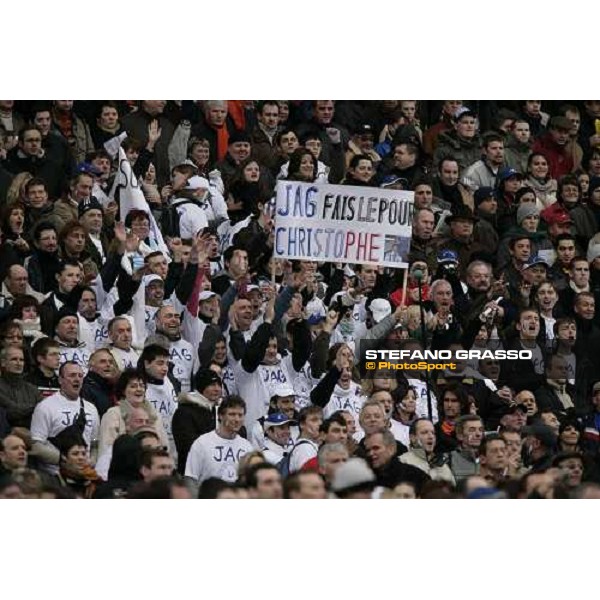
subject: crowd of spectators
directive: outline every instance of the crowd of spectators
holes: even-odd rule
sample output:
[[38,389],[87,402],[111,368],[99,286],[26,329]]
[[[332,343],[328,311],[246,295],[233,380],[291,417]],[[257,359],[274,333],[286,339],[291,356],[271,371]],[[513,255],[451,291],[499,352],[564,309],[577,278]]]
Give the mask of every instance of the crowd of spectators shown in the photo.
[[[60,101],[0,101],[0,498],[600,498],[600,310],[595,309],[600,287],[600,101]],[[282,260],[273,257],[274,193],[281,179],[415,192],[412,234],[407,270],[376,265]],[[531,350],[531,360],[460,360],[455,370],[381,372],[361,378],[360,362],[365,343],[370,348],[450,350]],[[130,184],[143,194],[143,207],[125,208],[122,176],[131,171]]]

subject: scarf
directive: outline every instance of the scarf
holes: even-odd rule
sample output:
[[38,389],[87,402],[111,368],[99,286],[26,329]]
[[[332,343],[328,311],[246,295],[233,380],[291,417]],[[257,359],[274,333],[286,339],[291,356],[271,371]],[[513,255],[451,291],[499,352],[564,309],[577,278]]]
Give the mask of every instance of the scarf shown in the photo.
[[569,287],[577,294],[584,292],[589,292],[590,290],[590,286],[588,282],[588,285],[582,288],[577,287],[573,281],[569,281]]
[[225,157],[227,153],[228,143],[229,139],[229,135],[228,130],[225,123],[221,128],[215,128],[217,135],[217,160],[222,161]]
[[441,424],[441,430],[445,435],[449,436],[453,436],[455,431],[455,423],[447,420],[443,420]]
[[98,124],[98,129],[104,132],[116,135],[119,131],[121,127],[120,123],[117,120],[117,124],[112,128],[105,127]]
[[246,121],[244,105],[246,103],[243,101],[234,101],[230,100],[228,103],[228,114],[232,119],[237,130],[245,130],[246,126]]
[[566,391],[566,385],[559,385],[556,381],[548,379],[547,382],[550,387],[554,390],[561,403],[565,409],[569,409],[574,407],[574,403],[569,395]]

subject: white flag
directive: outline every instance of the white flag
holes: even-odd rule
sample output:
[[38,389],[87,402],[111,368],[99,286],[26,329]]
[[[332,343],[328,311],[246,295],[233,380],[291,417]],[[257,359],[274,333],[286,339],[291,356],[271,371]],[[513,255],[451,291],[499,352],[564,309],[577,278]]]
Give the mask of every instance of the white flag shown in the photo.
[[120,146],[123,141],[127,138],[126,132],[122,132],[121,134],[112,138],[105,142],[104,147],[114,161],[119,152]]
[[123,222],[128,214],[131,210],[142,210],[147,213],[150,223],[150,237],[156,241],[157,249],[169,258],[170,253],[164,241],[163,237],[141,188],[123,149],[119,147],[119,166],[110,195],[111,199],[114,199],[116,190],[120,188],[119,196],[120,216]]

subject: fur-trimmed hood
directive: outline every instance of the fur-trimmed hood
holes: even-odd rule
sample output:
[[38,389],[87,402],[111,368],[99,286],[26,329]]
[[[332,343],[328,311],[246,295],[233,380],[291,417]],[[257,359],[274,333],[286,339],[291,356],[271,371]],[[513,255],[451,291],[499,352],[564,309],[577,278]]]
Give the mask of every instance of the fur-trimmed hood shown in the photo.
[[211,403],[208,399],[198,392],[196,390],[192,392],[184,392],[178,395],[178,400],[179,404],[194,404],[207,409],[208,410],[212,410],[215,405]]

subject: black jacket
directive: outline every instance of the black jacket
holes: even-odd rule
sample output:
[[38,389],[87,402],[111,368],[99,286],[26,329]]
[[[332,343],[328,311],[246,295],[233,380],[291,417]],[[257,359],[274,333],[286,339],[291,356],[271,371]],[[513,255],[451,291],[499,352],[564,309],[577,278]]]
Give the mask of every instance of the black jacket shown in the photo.
[[60,165],[46,155],[40,158],[27,156],[22,153],[17,147],[9,152],[4,165],[7,170],[15,175],[22,172],[26,172],[30,173],[35,177],[40,177],[45,181],[48,191],[48,195],[52,198],[56,198],[60,197],[65,186],[66,178],[62,170]]
[[60,387],[58,377],[55,375],[51,377],[46,377],[39,368],[35,368],[27,377],[28,381],[38,389],[43,399],[59,391]]
[[269,243],[269,234],[260,225],[257,218],[252,218],[247,226],[240,230],[233,238],[232,244],[246,249],[248,254],[250,264],[249,269],[252,273],[257,269],[263,258],[272,253],[272,248]]
[[392,489],[404,480],[415,484],[417,495],[419,495],[423,485],[432,479],[426,473],[414,466],[401,463],[395,455],[386,465],[379,469],[374,469],[377,485]]
[[[536,402],[540,412],[550,410],[556,414],[561,418],[575,412],[575,409],[565,409],[555,389],[546,382],[535,391]],[[575,386],[568,384],[566,386],[565,392],[570,396],[574,403],[576,398]]]
[[29,282],[34,289],[41,293],[46,294],[57,289],[57,282],[55,276],[59,269],[60,265],[60,260],[58,256],[58,252],[50,253],[34,249],[34,250],[27,264],[27,269],[29,277]]
[[111,382],[105,379],[98,374],[90,371],[84,378],[80,396],[94,405],[98,411],[100,419],[106,411],[114,405],[114,387]]
[[9,188],[11,184],[13,178],[13,174],[8,171],[2,166],[0,164],[0,202],[4,204],[6,201],[6,196]]
[[178,473],[184,474],[188,454],[192,445],[197,438],[216,429],[216,408],[203,396],[196,392],[188,394],[182,395],[177,408],[173,415],[172,424],[172,432],[178,455]]
[[33,411],[38,402],[40,401],[41,395],[37,387],[26,381],[23,376],[7,374],[4,374],[0,379],[0,407],[6,411],[7,420],[12,427],[21,427],[30,428]]

